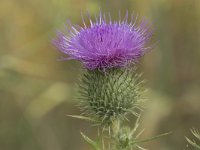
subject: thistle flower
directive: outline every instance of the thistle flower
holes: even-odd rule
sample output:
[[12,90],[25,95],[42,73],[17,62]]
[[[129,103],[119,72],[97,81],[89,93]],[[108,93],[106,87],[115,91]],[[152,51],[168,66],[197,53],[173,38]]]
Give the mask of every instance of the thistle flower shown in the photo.
[[[87,68],[82,78],[82,81],[80,87],[80,108],[82,109],[83,115],[95,120],[102,125],[110,125],[114,120],[125,120],[128,114],[138,115],[136,110],[141,110],[139,103],[143,100],[141,96],[144,90],[142,86],[143,81],[140,81],[140,76],[135,72],[135,68],[132,69],[125,67],[132,62],[136,62],[149,48],[147,45],[152,33],[149,27],[143,19],[138,25],[132,14],[129,23],[128,18],[128,11],[124,18],[117,21],[112,20],[108,13],[107,19],[105,14],[100,13],[98,17],[96,16],[94,22],[89,16],[90,26],[86,26],[85,20],[83,19],[84,28],[76,25],[69,24],[68,34],[58,33],[58,37],[54,41],[54,43],[61,51],[69,56],[67,59],[72,59],[79,60]],[[101,71],[106,69],[106,73]]]
[[147,45],[152,33],[147,23],[143,19],[137,26],[136,19],[135,20],[132,14],[131,16],[130,22],[128,22],[128,11],[123,19],[118,21],[113,21],[109,15],[105,15],[100,14],[97,18],[97,15],[94,22],[89,16],[90,25],[87,27],[83,18],[83,22],[84,28],[77,25],[73,25],[69,23],[70,29],[67,26],[67,34],[62,33],[58,33],[57,37],[54,41],[54,43],[59,50],[69,56],[67,59],[72,59],[79,60],[87,69],[91,70],[95,69],[120,68],[126,66],[131,62],[135,62],[150,48]]
[[[80,101],[79,105],[82,111],[81,116],[77,116],[69,115],[72,117],[92,121],[98,126],[103,127],[101,131],[107,130],[109,135],[108,144],[108,149],[116,148],[121,150],[122,149],[143,148],[138,145],[139,144],[161,136],[160,135],[152,138],[151,139],[137,140],[138,135],[135,136],[135,131],[138,126],[138,122],[137,120],[136,125],[132,131],[129,127],[120,128],[120,124],[125,120],[128,120],[127,116],[132,115],[138,117],[142,108],[140,103],[144,101],[143,96],[144,89],[143,88],[143,81],[140,80],[141,74],[137,74],[135,71],[136,67],[130,68],[126,66],[133,62],[137,62],[139,58],[145,54],[150,47],[146,47],[152,34],[149,26],[144,20],[138,23],[132,14],[129,22],[128,11],[123,19],[119,16],[119,21],[113,21],[108,13],[107,15],[100,13],[98,17],[95,15],[95,22],[89,17],[90,26],[87,26],[83,18],[83,27],[69,23],[67,30],[67,34],[60,32],[54,42],[55,46],[62,52],[68,56],[67,60],[70,59],[74,59],[80,61],[86,69],[82,77],[79,89],[79,97]],[[93,141],[85,135],[81,133],[86,142],[90,144],[95,150],[101,149],[100,147],[99,141]],[[104,150],[104,141],[102,135],[102,141],[100,141]],[[109,139],[117,145],[112,146],[111,147]],[[117,131],[115,128],[116,125]]]

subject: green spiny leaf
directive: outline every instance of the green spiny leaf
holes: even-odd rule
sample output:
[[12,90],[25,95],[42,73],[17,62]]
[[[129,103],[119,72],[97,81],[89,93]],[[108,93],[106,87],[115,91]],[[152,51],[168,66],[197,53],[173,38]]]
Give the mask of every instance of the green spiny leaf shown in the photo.
[[[189,144],[193,146],[195,148],[199,150],[200,150],[200,145],[199,145],[193,140],[192,140],[187,137],[185,137]],[[192,130],[191,128],[191,132],[199,141],[200,139],[200,133],[198,132],[199,131],[193,128]]]
[[100,146],[99,146],[98,142],[96,142],[91,139],[81,132],[81,134],[83,138],[88,144],[94,148],[94,150],[100,150]]
[[83,116],[75,115],[66,115],[73,118],[75,118],[89,121],[96,122],[96,120],[92,119],[93,118]]
[[162,134],[146,139],[133,141],[131,144],[134,144],[132,145],[136,144],[148,142],[154,140],[156,140],[157,139],[168,135],[172,133],[170,132]]
[[189,144],[190,144],[194,147],[200,150],[200,146],[196,144],[196,142],[189,139],[190,138],[185,137]]
[[194,129],[191,129],[192,134],[199,140],[200,140],[200,133],[197,131],[199,130],[197,130],[193,128]]

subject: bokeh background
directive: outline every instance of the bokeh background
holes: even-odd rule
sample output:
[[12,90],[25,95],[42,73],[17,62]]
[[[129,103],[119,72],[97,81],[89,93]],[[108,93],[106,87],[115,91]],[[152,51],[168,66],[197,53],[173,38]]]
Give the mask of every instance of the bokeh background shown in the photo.
[[90,150],[87,144],[85,144],[80,135],[80,130],[89,136],[95,138],[96,129],[84,121],[66,117],[66,114],[80,114],[79,110],[76,106],[76,83],[82,70],[80,64],[75,61],[57,61],[63,54],[59,53],[51,43],[57,29],[62,29],[68,19],[77,24],[81,24],[81,11],[86,11],[90,12],[91,16],[99,12],[99,8],[104,12],[111,12],[112,17],[116,19],[119,9],[123,13],[127,10],[146,17],[152,25],[154,29],[154,35],[153,42],[157,42],[155,48],[143,58],[138,66],[140,71],[144,72],[144,78],[148,81],[145,86],[149,88],[147,96],[150,100],[147,105],[141,121],[141,128],[146,128],[141,138],[148,137],[170,131],[174,131],[171,135],[143,145],[150,150],[174,150],[193,149],[188,147],[184,136],[191,136],[189,129],[194,127],[200,130],[200,0],[81,0],[1,0],[0,3],[0,150]]

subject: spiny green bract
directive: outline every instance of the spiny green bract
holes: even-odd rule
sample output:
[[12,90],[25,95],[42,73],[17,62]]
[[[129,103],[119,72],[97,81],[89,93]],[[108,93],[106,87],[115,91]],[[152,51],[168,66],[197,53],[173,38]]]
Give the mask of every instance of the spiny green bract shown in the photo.
[[80,107],[84,113],[82,115],[89,117],[97,121],[99,124],[108,125],[116,119],[125,119],[126,115],[130,113],[137,116],[137,109],[141,109],[139,103],[141,99],[141,94],[143,91],[141,87],[141,83],[142,83],[139,79],[141,75],[136,74],[134,69],[110,69],[105,72],[98,70],[87,70],[84,74],[80,86]]

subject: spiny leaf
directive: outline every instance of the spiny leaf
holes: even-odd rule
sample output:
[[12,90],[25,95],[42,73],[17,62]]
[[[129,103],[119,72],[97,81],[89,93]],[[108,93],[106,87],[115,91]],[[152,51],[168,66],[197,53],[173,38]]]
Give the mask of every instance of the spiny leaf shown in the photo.
[[135,144],[148,142],[162,137],[165,136],[169,135],[170,134],[172,133],[170,132],[162,134],[161,134],[150,138],[141,140],[137,140],[131,143],[132,144],[134,145]]
[[193,141],[186,137],[185,137],[189,144],[190,144],[194,147],[200,150],[200,146],[196,144],[197,143]]
[[[186,137],[185,137],[189,144],[190,144],[194,147],[200,150],[200,145],[198,145],[193,139],[193,141]],[[199,140],[200,140],[200,133],[197,131],[199,130],[197,130],[193,128],[193,129],[190,130],[193,135]]]
[[83,138],[88,144],[94,148],[94,150],[100,150],[100,148],[97,142],[94,141],[81,132],[80,132]]
[[200,140],[200,133],[197,131],[199,130],[197,130],[193,128],[194,129],[191,129],[192,134],[199,140]]
[[129,138],[133,137],[133,136],[136,132],[139,126],[139,123],[141,115],[139,115],[136,120],[134,128],[132,129],[130,133]]
[[75,118],[89,121],[96,122],[96,120],[92,119],[92,118],[78,115],[66,115],[73,118]]

